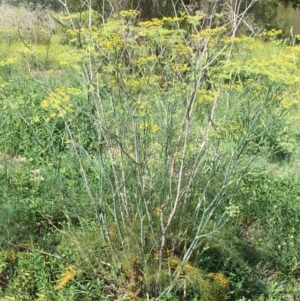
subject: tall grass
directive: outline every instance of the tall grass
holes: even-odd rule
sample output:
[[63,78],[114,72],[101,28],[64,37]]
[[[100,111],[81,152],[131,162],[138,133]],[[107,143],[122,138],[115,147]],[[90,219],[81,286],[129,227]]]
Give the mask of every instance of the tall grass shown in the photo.
[[55,24],[53,20],[50,15],[51,13],[49,9],[44,8],[37,6],[33,11],[29,4],[18,7],[14,7],[8,4],[0,4],[0,10],[1,16],[0,25],[1,43],[11,43],[20,39],[21,38],[24,42],[29,43],[29,45],[48,41],[55,30]]

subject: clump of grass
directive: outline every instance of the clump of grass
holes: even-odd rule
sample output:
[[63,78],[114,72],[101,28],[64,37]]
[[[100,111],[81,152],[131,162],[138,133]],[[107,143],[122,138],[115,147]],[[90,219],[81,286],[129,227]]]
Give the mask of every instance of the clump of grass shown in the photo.
[[1,42],[7,43],[11,43],[21,38],[25,42],[30,44],[34,44],[43,43],[47,42],[56,29],[56,25],[54,21],[51,16],[51,12],[49,9],[38,6],[33,11],[29,5],[25,5],[17,7],[7,4],[1,4],[0,7],[1,20],[0,21],[0,32]]

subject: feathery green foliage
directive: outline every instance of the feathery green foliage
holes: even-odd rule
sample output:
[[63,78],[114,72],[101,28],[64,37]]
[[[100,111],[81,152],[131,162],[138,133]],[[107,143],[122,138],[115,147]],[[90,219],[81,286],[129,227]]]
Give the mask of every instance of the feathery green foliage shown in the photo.
[[[198,14],[139,21],[137,10],[128,10],[104,23],[93,21],[94,12],[86,12],[86,22],[81,23],[75,15],[55,17],[64,25],[48,40],[31,41],[30,46],[16,40],[1,43],[0,80],[1,94],[0,177],[2,198],[0,232],[2,241],[0,284],[5,296],[21,296],[20,300],[103,300],[107,297],[135,300],[146,298],[204,300],[272,300],[280,295],[271,289],[272,281],[286,280],[286,294],[291,294],[291,287],[297,276],[298,256],[292,245],[297,243],[297,181],[265,172],[271,164],[286,165],[296,162],[299,142],[298,123],[299,46],[290,47],[277,38],[281,31],[270,30],[257,37],[233,37],[227,27],[206,28],[204,15]],[[294,213],[290,223],[284,221],[291,207]],[[262,275],[267,271],[272,271],[272,280]],[[267,168],[256,169],[263,161]],[[282,234],[287,238],[280,242]],[[261,273],[255,269],[261,265]]]

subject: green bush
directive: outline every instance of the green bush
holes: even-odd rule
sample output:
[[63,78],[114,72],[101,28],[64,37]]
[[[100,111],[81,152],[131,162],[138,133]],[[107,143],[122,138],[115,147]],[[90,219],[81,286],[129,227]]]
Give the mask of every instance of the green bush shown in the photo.
[[61,45],[57,36],[48,47],[37,45],[20,49],[13,56],[5,46],[0,54],[7,60],[0,67],[2,93],[0,97],[3,108],[0,114],[1,136],[0,176],[2,200],[0,234],[6,254],[3,266],[10,280],[3,284],[3,294],[23,296],[24,300],[37,299],[100,300],[106,294],[114,298],[133,299],[146,298],[204,300],[225,300],[272,298],[271,283],[263,274],[272,269],[277,276],[287,275],[291,283],[298,275],[298,256],[293,245],[297,244],[298,189],[296,180],[266,173],[253,174],[253,166],[265,158],[286,159],[298,142],[293,139],[293,147],[286,144],[287,137],[296,137],[296,131],[287,131],[298,109],[298,89],[295,84],[299,78],[297,51],[276,40],[277,31],[266,32],[263,37],[251,38],[243,36],[232,39],[226,27],[204,28],[202,14],[137,22],[138,12],[130,10],[106,23],[81,28],[79,23],[65,30],[68,45]]

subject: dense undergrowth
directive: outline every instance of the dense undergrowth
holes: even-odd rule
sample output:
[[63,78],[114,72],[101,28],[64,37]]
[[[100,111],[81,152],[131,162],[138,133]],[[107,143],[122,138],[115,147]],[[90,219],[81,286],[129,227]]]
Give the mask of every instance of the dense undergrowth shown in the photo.
[[[137,11],[124,11],[106,23],[94,22],[95,14],[63,16],[55,15],[56,29],[46,17],[43,22],[26,24],[26,30],[7,23],[1,27],[0,61],[1,115],[0,155],[1,223],[0,283],[1,295],[14,300],[154,300],[295,300],[300,296],[298,285],[300,257],[297,249],[300,239],[299,214],[299,87],[299,46],[292,46],[277,38],[281,31],[271,30],[258,37],[233,37],[226,27],[202,28],[203,15],[199,14],[139,22]],[[6,7],[11,14],[27,13]]]

